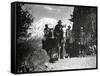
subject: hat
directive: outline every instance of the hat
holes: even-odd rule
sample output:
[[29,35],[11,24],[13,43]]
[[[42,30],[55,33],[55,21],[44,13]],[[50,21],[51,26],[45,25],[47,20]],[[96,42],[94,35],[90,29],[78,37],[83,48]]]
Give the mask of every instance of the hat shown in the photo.
[[60,21],[59,19],[58,23],[62,23],[61,19]]
[[48,24],[45,24],[46,27],[48,27]]

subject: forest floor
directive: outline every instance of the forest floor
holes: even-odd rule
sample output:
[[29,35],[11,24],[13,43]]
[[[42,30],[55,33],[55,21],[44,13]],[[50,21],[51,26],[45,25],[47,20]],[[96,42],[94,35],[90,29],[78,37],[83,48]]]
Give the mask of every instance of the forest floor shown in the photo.
[[48,66],[47,70],[49,71],[52,70],[64,70],[77,69],[81,69],[92,68],[96,68],[96,56],[90,56],[88,57],[77,57],[62,59],[61,60],[54,62],[56,63],[49,63]]

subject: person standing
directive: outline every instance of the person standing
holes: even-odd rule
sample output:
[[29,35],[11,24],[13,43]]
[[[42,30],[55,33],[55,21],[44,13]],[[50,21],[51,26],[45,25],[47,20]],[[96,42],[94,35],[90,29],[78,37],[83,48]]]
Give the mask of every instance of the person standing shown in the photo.
[[84,28],[83,27],[79,28],[81,29],[80,32],[80,49],[79,54],[80,52],[81,56],[85,56],[85,37]]

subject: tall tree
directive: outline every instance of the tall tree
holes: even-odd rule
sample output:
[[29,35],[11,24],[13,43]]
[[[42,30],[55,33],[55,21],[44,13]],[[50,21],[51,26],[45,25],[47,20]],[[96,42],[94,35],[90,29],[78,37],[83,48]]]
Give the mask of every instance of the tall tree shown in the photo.
[[17,20],[16,24],[17,22],[16,29],[17,30],[16,33],[17,39],[27,39],[31,34],[32,33],[28,33],[28,31],[30,28],[31,24],[33,21],[33,17],[29,12],[29,10],[24,10],[21,8],[25,5],[22,3],[17,3],[16,8],[17,6],[16,10],[17,8],[16,13],[16,20],[17,18],[16,22]]
[[[95,37],[96,31],[96,10],[98,10],[94,7],[77,7],[77,5],[74,9],[73,15],[72,19],[69,20],[73,21],[73,27],[72,31],[74,35],[75,41],[78,41],[76,42],[80,41],[80,39],[81,27],[85,28],[83,29],[85,34],[85,39],[87,39],[87,41],[93,40],[92,41],[95,40],[96,40],[96,35]],[[95,39],[91,39],[93,38],[89,36],[93,36],[94,38]]]

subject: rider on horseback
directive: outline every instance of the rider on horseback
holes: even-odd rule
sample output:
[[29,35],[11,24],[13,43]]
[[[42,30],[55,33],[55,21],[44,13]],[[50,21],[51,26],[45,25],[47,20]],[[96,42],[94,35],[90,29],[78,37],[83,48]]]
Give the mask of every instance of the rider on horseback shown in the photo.
[[63,34],[62,27],[63,27],[62,24],[61,20],[59,20],[57,25],[55,27],[54,33],[54,37],[57,39],[61,39]]
[[46,43],[46,39],[48,38],[49,32],[50,28],[49,30],[48,24],[45,24],[44,33],[44,37],[42,41],[42,48],[45,49],[47,48]]
[[44,37],[47,38],[49,34],[49,30],[50,30],[47,23],[46,25],[45,23],[44,33]]
[[60,55],[62,46],[61,43],[62,45],[63,33],[62,26],[63,28],[62,23],[62,22],[63,21],[59,20],[57,25],[55,27],[54,32],[54,36],[56,40],[58,53],[58,59],[60,59]]

